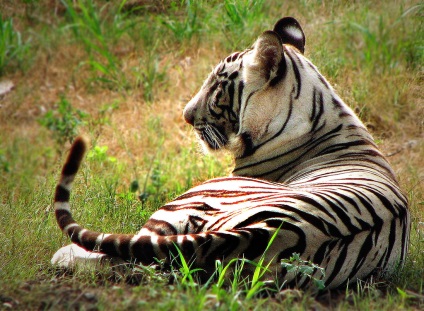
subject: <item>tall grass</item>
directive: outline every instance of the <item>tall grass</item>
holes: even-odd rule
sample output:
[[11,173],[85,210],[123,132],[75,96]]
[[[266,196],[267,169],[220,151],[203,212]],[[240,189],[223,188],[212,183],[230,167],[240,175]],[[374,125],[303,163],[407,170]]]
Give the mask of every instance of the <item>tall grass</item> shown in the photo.
[[[166,15],[162,15],[160,19],[165,26],[165,27],[169,29],[178,41],[182,41],[186,39],[190,39],[196,34],[200,33],[202,29],[202,22],[199,18],[198,13],[201,2],[197,1],[189,0],[182,0],[178,5],[178,1],[172,2],[170,11],[175,14]],[[184,14],[178,14],[182,7],[184,11]]]
[[122,90],[127,87],[127,81],[125,75],[122,75],[121,68],[121,62],[114,52],[113,47],[117,45],[122,37],[134,27],[136,21],[125,18],[125,14],[120,11],[127,0],[122,0],[118,6],[107,3],[101,6],[90,0],[80,0],[76,1],[62,0],[65,7],[69,22],[65,27],[70,28],[75,36],[75,39],[79,41],[88,53],[89,59],[80,65],[88,65],[91,70],[96,74],[92,79],[118,88]]
[[24,64],[30,62],[30,56],[29,51],[30,45],[29,41],[24,41],[20,32],[15,29],[14,24],[12,18],[4,18],[0,12],[0,76],[4,75],[8,67],[12,67],[15,66],[21,70],[25,69],[24,68]]

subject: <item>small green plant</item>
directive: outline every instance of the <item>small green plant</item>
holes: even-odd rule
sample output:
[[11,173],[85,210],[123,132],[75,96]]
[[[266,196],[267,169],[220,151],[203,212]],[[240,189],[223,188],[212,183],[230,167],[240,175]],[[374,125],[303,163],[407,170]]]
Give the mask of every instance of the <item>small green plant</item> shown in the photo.
[[143,97],[146,102],[153,102],[155,93],[155,87],[159,86],[162,84],[164,84],[167,78],[167,66],[161,66],[157,52],[157,48],[158,40],[154,45],[151,50],[147,51],[145,55],[140,59],[140,66],[134,69],[134,75],[136,79],[136,85],[142,87],[143,91]]
[[325,275],[325,270],[317,265],[309,261],[305,261],[300,258],[300,254],[296,253],[292,253],[294,254],[288,259],[282,259],[281,263],[282,267],[286,269],[288,273],[292,273],[297,276],[308,277],[316,287],[316,288],[320,290],[325,288],[324,281],[320,278],[313,276],[317,271],[323,278]]
[[100,162],[104,162],[107,161],[113,163],[114,163],[118,160],[115,157],[109,156],[107,154],[108,147],[106,146],[96,146],[90,150],[87,155],[87,158],[90,159]]
[[[164,176],[160,168],[158,163],[155,163],[154,166],[150,167],[148,173],[146,177],[142,191],[139,196],[140,201],[144,204],[151,196],[153,200],[158,200],[160,196],[166,192],[166,190],[162,188],[166,181],[166,176]],[[135,190],[135,181],[133,181],[131,187]],[[137,186],[138,188],[138,181]]]
[[11,18],[7,19],[3,19],[2,15],[0,13],[0,76],[4,74],[6,69],[11,63],[16,62],[18,67],[22,67],[22,65],[26,58],[28,58],[29,43],[24,43],[21,36],[20,32],[14,29],[13,21]]
[[172,32],[174,36],[178,41],[182,41],[186,39],[191,39],[193,35],[201,31],[201,23],[198,18],[199,2],[190,0],[182,0],[179,5],[175,2],[171,2],[172,10],[175,12],[179,11],[181,7],[185,6],[185,13],[182,19],[176,14],[169,15],[161,19],[163,24]]
[[66,98],[62,96],[60,100],[56,105],[57,109],[48,111],[37,121],[44,127],[51,131],[53,137],[57,144],[59,151],[62,147],[66,142],[72,142],[74,137],[77,135],[77,130],[78,126],[84,124],[84,119],[88,118],[88,114],[78,109],[73,108],[70,103]]
[[[224,265],[219,259],[215,263],[215,267],[216,269],[214,275],[210,278],[206,284],[206,286],[211,285],[213,291],[219,301],[226,297],[227,293],[223,288],[226,280],[230,275],[231,270],[232,278],[228,281],[231,283],[230,292],[234,295],[238,296],[241,294],[245,295],[246,300],[254,298],[261,292],[267,288],[267,282],[262,280],[265,273],[270,272],[269,267],[275,258],[273,258],[266,264],[264,263],[266,254],[277,236],[281,226],[273,233],[264,252],[257,262],[255,261],[244,258],[234,258]],[[243,277],[243,272],[246,264],[248,264],[255,267],[251,276],[251,278],[247,276]]]
[[183,286],[187,286],[192,287],[199,285],[198,284],[195,280],[195,278],[193,275],[200,271],[204,270],[200,268],[196,268],[192,269],[190,265],[187,262],[182,252],[176,244],[174,242],[174,245],[178,254],[178,260],[181,265],[179,272],[182,274],[181,283]]
[[224,0],[224,8],[227,16],[231,23],[231,27],[243,27],[249,22],[253,19],[257,19],[262,12],[263,5],[265,0],[254,1],[250,0]]
[[5,152],[3,149],[0,149],[0,171],[2,171],[6,173],[10,172],[10,164],[6,157]]
[[[376,73],[383,74],[387,71],[392,72],[393,70],[397,71],[401,67],[405,65],[414,67],[422,63],[423,53],[422,46],[414,43],[417,37],[423,34],[422,29],[413,30],[407,22],[412,19],[417,18],[423,13],[424,5],[417,5],[409,8],[398,13],[395,19],[384,14],[377,16],[368,16],[360,21],[353,19],[343,24],[341,30],[349,39],[347,47],[353,51],[354,63],[361,68],[369,68],[373,77]],[[401,40],[396,39],[401,32]],[[372,14],[367,12],[366,14]]]
[[223,2],[221,11],[223,12],[219,29],[222,31],[226,39],[226,44],[228,44],[228,48],[232,50],[237,50],[245,48],[249,44],[252,39],[253,31],[256,27],[260,27],[260,23],[258,21],[262,19],[265,1],[261,0],[256,1],[248,0],[225,0]]
[[81,42],[89,56],[89,60],[81,64],[87,64],[96,74],[93,80],[101,82],[114,87],[122,88],[126,88],[127,84],[126,78],[122,73],[120,61],[112,51],[112,47],[117,45],[121,37],[131,28],[135,25],[135,21],[125,18],[121,12],[122,8],[126,1],[121,1],[120,5],[114,10],[110,10],[111,22],[102,14],[107,6],[112,6],[107,3],[102,8],[98,8],[94,1],[88,0],[79,0],[75,1],[63,0],[62,1],[66,8],[68,17],[71,24],[67,26],[71,29],[74,35],[75,39]]
[[256,263],[252,261],[247,261],[251,264],[255,266],[255,268],[249,288],[246,294],[246,299],[250,299],[255,295],[263,290],[266,284],[265,282],[261,280],[263,276],[266,272],[270,272],[269,267],[274,259],[274,258],[269,261],[268,264],[264,265],[265,256],[268,250],[271,246],[278,234],[281,228],[282,223],[273,234],[269,241],[267,246],[263,254],[260,258],[258,262]]
[[119,108],[119,102],[116,100],[110,104],[106,104],[102,106],[99,110],[97,115],[89,119],[87,123],[88,129],[94,138],[93,145],[96,145],[96,142],[100,135],[101,135],[102,131],[105,126],[110,126],[111,122],[110,118],[113,113]]

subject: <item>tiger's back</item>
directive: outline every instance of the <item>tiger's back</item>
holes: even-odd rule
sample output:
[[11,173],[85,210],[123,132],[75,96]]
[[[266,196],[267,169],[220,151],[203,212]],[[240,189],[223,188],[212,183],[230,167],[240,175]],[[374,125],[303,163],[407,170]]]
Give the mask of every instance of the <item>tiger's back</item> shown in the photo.
[[[235,155],[235,166],[233,176],[210,180],[190,190],[155,212],[137,235],[127,235],[95,233],[78,226],[72,218],[69,206],[70,185],[82,158],[84,142],[79,138],[72,149],[56,192],[56,215],[61,228],[74,242],[87,250],[86,257],[93,251],[126,260],[135,259],[144,264],[155,263],[155,258],[171,263],[176,245],[188,261],[212,273],[217,259],[227,262],[233,258],[244,258],[256,260],[264,254],[271,238],[275,235],[275,239],[265,254],[267,262],[272,262],[266,278],[303,286],[307,285],[307,278],[297,279],[282,267],[281,261],[296,253],[324,268],[326,272],[322,278],[328,288],[334,288],[358,279],[363,279],[377,271],[387,272],[404,260],[407,250],[410,224],[406,198],[400,190],[391,168],[376,146],[367,130],[349,107],[345,105],[312,63],[303,56],[305,40],[303,32],[294,18],[283,18],[275,26],[273,31],[267,31],[259,37],[252,49],[230,55],[216,66],[198,93],[185,108],[184,117],[194,128],[205,148],[213,151],[224,149]],[[59,251],[53,261],[59,262],[63,253]]]

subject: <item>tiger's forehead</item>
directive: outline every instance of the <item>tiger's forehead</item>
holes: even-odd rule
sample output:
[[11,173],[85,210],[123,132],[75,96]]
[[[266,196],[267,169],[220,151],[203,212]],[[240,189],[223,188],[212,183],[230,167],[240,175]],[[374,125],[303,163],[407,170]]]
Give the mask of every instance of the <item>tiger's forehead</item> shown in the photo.
[[237,77],[236,72],[240,70],[243,64],[243,56],[252,51],[252,49],[248,49],[241,52],[236,52],[231,54],[222,60],[214,69],[211,74],[211,78],[219,80],[226,79],[228,78],[233,79]]

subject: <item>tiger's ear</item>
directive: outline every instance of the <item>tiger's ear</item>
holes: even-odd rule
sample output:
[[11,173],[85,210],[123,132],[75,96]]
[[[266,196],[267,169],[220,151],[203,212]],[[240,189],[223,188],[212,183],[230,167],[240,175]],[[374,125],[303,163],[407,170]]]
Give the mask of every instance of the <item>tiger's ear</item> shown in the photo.
[[305,45],[305,36],[303,31],[300,25],[296,19],[292,17],[284,17],[278,21],[275,25],[273,30],[279,35],[281,39],[284,44],[289,44],[295,47],[303,54]]
[[283,60],[283,55],[282,42],[279,36],[275,32],[271,31],[266,31],[258,38],[254,45],[254,53],[253,55],[254,61],[259,70],[265,79],[269,80],[273,72],[277,71],[281,61]]

